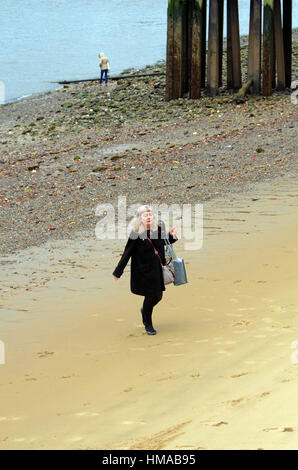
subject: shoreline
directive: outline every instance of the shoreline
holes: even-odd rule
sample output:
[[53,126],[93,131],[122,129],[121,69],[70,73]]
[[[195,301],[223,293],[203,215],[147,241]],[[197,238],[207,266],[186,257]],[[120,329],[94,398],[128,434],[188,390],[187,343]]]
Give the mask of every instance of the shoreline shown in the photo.
[[[29,95],[25,95],[8,101],[4,103],[0,103],[0,107],[3,106],[18,102],[21,100],[31,98],[37,95],[43,95],[50,92],[59,90],[64,85],[61,82],[67,81],[65,78],[64,80],[60,80],[56,82],[50,82],[53,83],[57,83],[57,87],[57,88],[50,90],[42,92],[36,92]],[[249,35],[240,35],[240,48],[245,50],[248,46],[248,41]],[[120,76],[132,71],[136,72],[144,70],[144,67],[139,69],[129,68],[125,69],[117,74]],[[81,80],[77,79],[70,79],[71,84],[72,83],[76,82],[80,83],[88,81],[92,81],[99,80],[99,78],[86,78]],[[298,42],[298,27],[292,29],[292,38],[293,42]],[[165,59],[161,59],[148,67],[153,68],[160,64],[165,65]],[[223,39],[223,49],[226,53],[226,45],[227,39],[225,36]],[[206,53],[208,49],[208,42],[207,40],[206,49]],[[62,85],[58,87],[59,82]],[[111,76],[110,79],[114,79]]]

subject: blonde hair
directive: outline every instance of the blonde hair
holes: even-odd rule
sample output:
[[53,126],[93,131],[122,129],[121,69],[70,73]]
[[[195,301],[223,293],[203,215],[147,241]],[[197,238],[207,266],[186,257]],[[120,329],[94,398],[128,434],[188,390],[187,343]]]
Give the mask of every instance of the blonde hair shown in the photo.
[[138,233],[144,233],[147,229],[147,228],[144,224],[141,219],[141,215],[145,212],[149,211],[153,214],[153,218],[150,224],[150,230],[154,230],[153,231],[157,230],[158,226],[158,221],[154,212],[152,206],[146,204],[138,207],[135,217],[131,220],[130,225],[131,230]]

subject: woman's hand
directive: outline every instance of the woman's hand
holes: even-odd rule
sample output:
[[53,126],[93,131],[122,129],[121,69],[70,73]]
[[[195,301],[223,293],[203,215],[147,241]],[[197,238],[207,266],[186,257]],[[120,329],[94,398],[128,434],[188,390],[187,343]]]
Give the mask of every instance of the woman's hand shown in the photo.
[[171,236],[177,235],[178,231],[178,230],[176,226],[172,228],[169,233],[171,234],[169,235],[173,235]]
[[115,280],[116,280],[120,279],[114,275],[113,276]]

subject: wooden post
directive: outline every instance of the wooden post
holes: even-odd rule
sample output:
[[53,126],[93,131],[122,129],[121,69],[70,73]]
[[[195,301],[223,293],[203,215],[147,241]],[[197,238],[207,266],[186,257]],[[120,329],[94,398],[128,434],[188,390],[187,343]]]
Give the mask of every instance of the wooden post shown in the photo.
[[219,35],[219,40],[218,38],[219,43],[218,48],[219,48],[218,59],[219,63],[218,67],[219,71],[219,87],[222,87],[222,75],[223,55],[223,35],[224,15],[224,0],[218,0],[218,15]]
[[167,21],[167,39],[166,62],[166,100],[171,100],[173,97],[174,67],[173,65],[174,53],[174,20],[172,0],[168,0]]
[[190,78],[190,98],[195,99],[200,98],[201,92],[202,74],[205,73],[205,67],[203,70],[203,54],[206,54],[206,52],[203,48],[204,18],[204,3],[207,3],[202,0],[194,0],[191,9],[192,15],[190,16],[191,20],[191,25],[188,26],[191,31],[191,55]]
[[264,96],[268,96],[272,94],[272,86],[273,76],[274,66],[273,68],[274,60],[274,28],[273,30],[274,22],[274,0],[264,0],[264,17],[263,40],[263,92]]
[[285,75],[286,87],[291,87],[292,63],[292,0],[283,0],[283,29],[284,45],[285,67]]
[[187,87],[187,48],[186,13],[187,0],[168,0],[168,24],[167,47],[166,83],[166,96],[167,100],[181,98]]
[[285,89],[286,84],[285,71],[285,65],[284,50],[283,37],[281,15],[281,4],[280,0],[275,0],[274,5],[274,10],[275,32],[275,44],[276,56],[277,78],[277,90]]
[[237,89],[241,88],[241,68],[240,45],[239,18],[238,7],[238,0],[228,0],[227,3],[227,87],[230,88]]
[[276,88],[276,52],[275,33],[275,29],[274,10],[275,0],[273,0],[273,23],[272,27],[273,31],[273,43],[272,62],[272,76],[271,74],[272,80],[272,87],[273,89]]
[[182,57],[181,62],[182,66],[181,73],[181,98],[187,92],[189,91],[189,67],[188,62],[190,58],[188,50],[190,49],[188,29],[189,23],[188,24],[189,18],[189,13],[188,15],[189,6],[192,0],[180,0],[181,4],[181,21],[182,25],[181,26],[182,44],[181,51]]
[[253,83],[251,88],[252,94],[260,94],[261,88],[261,25],[262,9],[261,0],[251,0],[250,19],[249,43],[248,64],[248,79],[252,79]]
[[219,26],[218,22],[219,18],[218,11],[218,0],[210,0],[209,7],[209,21],[208,44],[208,63],[207,80],[208,92],[212,95],[210,96],[214,96],[218,93],[219,81]]
[[202,61],[201,85],[203,89],[206,85],[206,33],[207,13],[207,0],[203,0],[202,3],[202,36],[201,41],[202,47],[201,51]]

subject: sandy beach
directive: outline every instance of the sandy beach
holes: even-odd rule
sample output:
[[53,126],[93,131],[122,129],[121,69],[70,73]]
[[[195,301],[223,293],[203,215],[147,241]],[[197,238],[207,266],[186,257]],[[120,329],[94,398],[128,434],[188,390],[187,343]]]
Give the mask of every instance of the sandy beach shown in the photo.
[[[159,334],[149,338],[144,332],[139,312],[141,297],[128,293],[129,268],[116,285],[111,276],[111,268],[117,261],[115,252],[124,242],[81,238],[74,241],[49,242],[38,248],[29,248],[11,257],[13,268],[24,274],[34,267],[36,278],[30,290],[14,295],[11,288],[1,306],[1,338],[6,348],[6,364],[0,366],[1,379],[0,448],[8,449],[297,449],[298,418],[296,412],[297,370],[292,343],[298,340],[297,321],[297,234],[298,212],[296,174],[257,184],[252,191],[234,195],[228,199],[220,197],[204,203],[204,236],[202,249],[195,251],[185,251],[182,238],[175,244],[176,251],[185,259],[190,284],[183,286],[168,286],[163,300],[154,311],[155,326]],[[6,278],[10,279],[12,267],[8,263],[3,267]],[[44,283],[45,273],[51,278]]]

